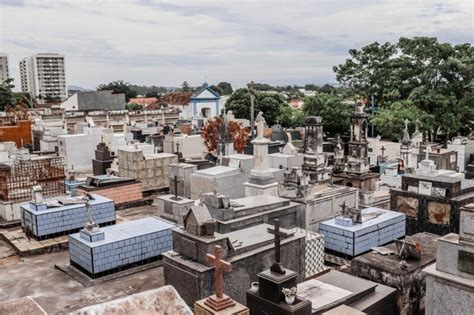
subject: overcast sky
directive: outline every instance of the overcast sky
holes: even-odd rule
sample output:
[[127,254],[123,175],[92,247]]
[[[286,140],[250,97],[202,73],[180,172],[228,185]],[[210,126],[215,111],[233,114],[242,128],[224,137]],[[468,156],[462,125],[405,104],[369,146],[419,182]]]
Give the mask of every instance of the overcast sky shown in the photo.
[[452,43],[473,43],[473,5],[471,0],[430,1],[404,0],[332,0],[281,1],[253,0],[226,1],[211,0],[170,1],[82,0],[71,1],[57,0],[24,1],[18,0],[0,0],[0,53],[9,53],[11,73],[18,88],[19,82],[18,62],[21,58],[40,52],[54,52],[66,55],[66,83],[94,89],[98,84],[120,79],[136,84],[178,86],[185,80],[194,85],[200,85],[205,79],[211,84],[226,80],[238,87],[252,80],[274,84],[335,83],[332,67],[344,61],[350,48],[358,48],[375,41],[394,42],[401,36],[436,36],[441,41]]

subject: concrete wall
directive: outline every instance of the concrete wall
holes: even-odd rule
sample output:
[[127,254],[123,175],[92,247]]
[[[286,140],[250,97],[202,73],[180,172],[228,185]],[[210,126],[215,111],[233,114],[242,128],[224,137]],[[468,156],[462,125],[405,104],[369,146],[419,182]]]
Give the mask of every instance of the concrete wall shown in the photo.
[[426,296],[425,300],[426,314],[435,315],[458,314],[467,314],[474,309],[474,288],[466,286],[448,280],[426,275]]
[[77,171],[92,171],[92,161],[95,157],[95,150],[97,145],[101,140],[102,132],[102,128],[85,128],[86,133],[74,135],[62,135],[58,136],[58,154],[64,157],[68,169],[74,168]]

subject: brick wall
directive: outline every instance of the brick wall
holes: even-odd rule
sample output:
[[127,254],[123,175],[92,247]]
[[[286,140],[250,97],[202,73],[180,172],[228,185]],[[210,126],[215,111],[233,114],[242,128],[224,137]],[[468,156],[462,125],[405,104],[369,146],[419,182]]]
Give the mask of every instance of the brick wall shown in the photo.
[[[141,200],[143,198],[142,191],[142,186],[141,182],[136,182],[136,183],[124,185],[121,185],[94,190],[93,193],[104,197],[113,200],[116,206],[127,203]],[[80,194],[86,194],[87,192],[79,187],[76,191]]]
[[27,120],[22,121],[18,121],[16,126],[0,126],[0,142],[12,141],[16,143],[17,147],[21,147],[23,145],[27,145],[32,144],[32,140],[31,121]]

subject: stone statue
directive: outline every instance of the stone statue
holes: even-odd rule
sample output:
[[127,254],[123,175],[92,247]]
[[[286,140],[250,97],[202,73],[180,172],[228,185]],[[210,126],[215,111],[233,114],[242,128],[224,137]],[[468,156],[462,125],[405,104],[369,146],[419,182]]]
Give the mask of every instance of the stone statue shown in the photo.
[[260,111],[257,116],[255,120],[255,121],[257,124],[257,138],[264,137],[264,132],[265,120],[263,116],[263,113]]

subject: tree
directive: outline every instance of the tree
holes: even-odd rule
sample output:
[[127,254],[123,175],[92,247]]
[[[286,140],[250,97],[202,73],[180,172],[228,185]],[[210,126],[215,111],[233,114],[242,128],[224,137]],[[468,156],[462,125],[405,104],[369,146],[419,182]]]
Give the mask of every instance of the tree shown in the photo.
[[25,108],[31,107],[29,99],[29,94],[21,92],[16,93],[11,90],[15,87],[13,83],[13,78],[10,78],[0,83],[0,111],[6,110],[8,108],[16,112],[16,107],[19,105],[18,110],[22,111],[24,107]]
[[324,131],[332,135],[343,132],[349,129],[349,117],[353,110],[353,109],[350,103],[345,101],[339,96],[323,93],[319,93],[314,96],[309,96],[304,98],[303,111],[308,116],[320,116],[324,125]]
[[233,89],[231,84],[227,82],[222,82],[218,83],[217,87],[222,91],[221,95],[231,95],[233,93]]
[[386,106],[378,110],[375,115],[370,118],[370,122],[375,125],[383,137],[393,140],[401,140],[405,126],[405,120],[409,120],[409,132],[412,133],[415,129],[416,121],[420,122],[420,131],[430,131],[433,121],[433,117],[422,110],[416,107],[412,101],[406,100],[408,101],[400,101],[392,103],[390,106]]
[[98,92],[100,90],[111,90],[113,94],[125,94],[126,102],[127,102],[131,99],[129,98],[134,98],[138,95],[136,91],[132,89],[131,85],[129,82],[125,82],[122,80],[117,80],[119,81],[115,81],[105,84],[100,84],[97,88]]
[[280,115],[278,117],[278,121],[283,127],[292,128],[298,127],[303,125],[304,120],[306,116],[304,112],[302,110],[298,109],[294,109],[289,106],[286,106],[281,109]]
[[184,81],[182,84],[180,91],[183,92],[192,92],[192,89],[187,81]]
[[474,48],[469,44],[453,45],[446,43],[439,43],[436,38],[428,37],[403,38],[403,37],[395,44],[386,43],[381,45],[376,42],[364,47],[359,50],[353,49],[349,51],[350,56],[345,63],[334,67],[337,80],[345,86],[351,88],[353,93],[368,99],[374,95],[378,107],[391,106],[393,102],[409,100],[419,109],[425,112],[433,117],[433,131],[441,131],[447,136],[459,131],[466,133],[474,127],[474,118],[472,108],[472,83],[474,72]]
[[[276,94],[263,93],[257,92],[255,96],[254,112],[256,117],[259,111],[262,111],[267,124],[271,125],[275,124],[283,107],[288,107],[288,104],[284,101],[280,95]],[[225,108],[232,111],[236,118],[249,119],[250,121],[250,98],[249,89],[242,88],[235,91],[229,98],[226,103]]]
[[15,98],[15,94],[12,90],[14,87],[13,80],[14,79],[10,78],[1,83],[0,86],[0,109],[2,112],[5,108],[5,107],[14,105],[16,102]]
[[[215,117],[208,120],[204,126],[202,136],[204,139],[204,143],[209,153],[216,153],[218,148],[218,142],[220,138],[220,130],[224,120],[222,117]],[[236,121],[229,121],[227,126],[232,138],[233,145],[235,150],[239,153],[243,153],[247,143],[248,135],[248,130],[244,128],[242,124]]]
[[221,88],[215,85],[211,85],[210,88],[214,91],[220,94],[221,95],[223,95],[223,92]]
[[126,106],[129,111],[134,111],[141,110],[143,109],[143,105],[142,104],[134,103],[128,103]]
[[161,97],[161,94],[156,91],[150,91],[146,93],[145,96],[145,97],[149,98],[153,98],[151,97],[157,98],[157,99]]

